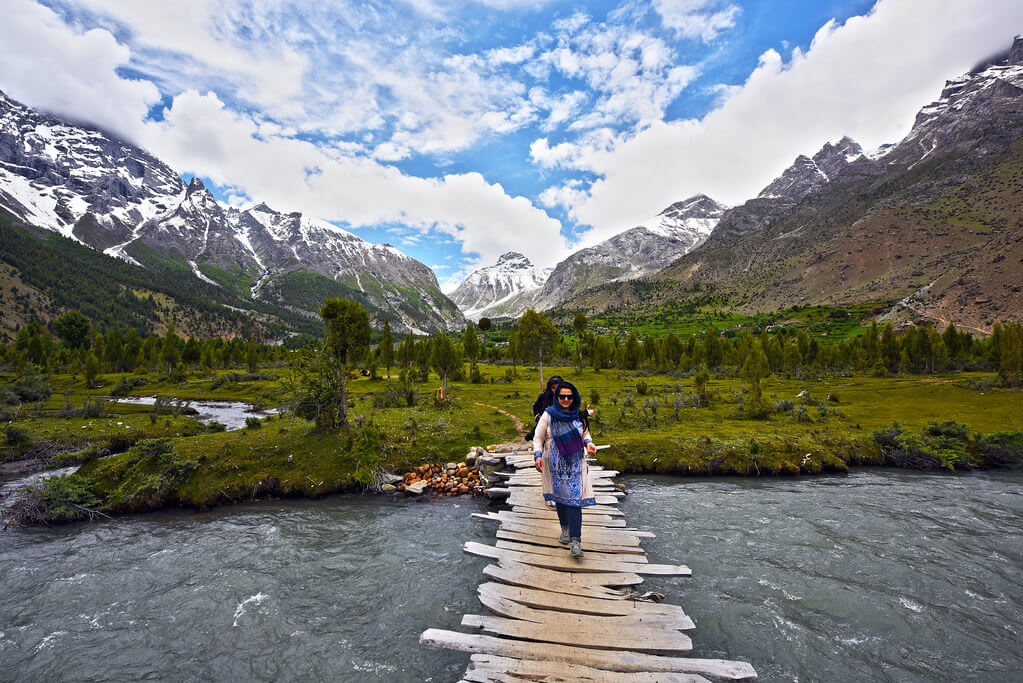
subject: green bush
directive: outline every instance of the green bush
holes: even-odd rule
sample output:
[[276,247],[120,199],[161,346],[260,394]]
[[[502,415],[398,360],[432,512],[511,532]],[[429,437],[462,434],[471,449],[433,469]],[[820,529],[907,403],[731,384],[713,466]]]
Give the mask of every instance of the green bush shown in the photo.
[[83,481],[69,476],[54,477],[46,477],[27,488],[22,495],[11,506],[9,512],[11,523],[20,525],[70,522],[91,518],[100,502]]
[[81,465],[99,458],[106,452],[98,446],[93,445],[79,451],[61,453],[52,457],[45,466],[45,469],[59,469],[76,465]]
[[590,405],[599,405],[601,397],[599,391],[594,389],[590,391],[589,400]]
[[222,432],[226,431],[226,425],[217,421],[211,421],[206,424],[207,431],[212,432]]
[[[937,469],[955,470],[972,468],[972,462],[968,448],[968,436],[963,426],[952,423],[933,423],[920,435],[905,432],[897,422],[891,426],[875,431],[873,439],[880,448],[887,464],[903,468],[928,470]],[[935,426],[935,433],[931,433],[931,426]]]
[[31,433],[26,429],[17,425],[9,424],[5,430],[5,441],[7,445],[16,447],[24,445],[31,441]]
[[640,395],[647,395],[649,388],[645,380],[638,380],[636,388],[636,393]]
[[262,421],[257,417],[253,416],[245,417],[245,422],[246,428],[251,429],[258,429],[262,427]]
[[963,441],[969,441],[969,431],[966,425],[960,424],[953,421],[945,421],[943,422],[933,421],[928,423],[924,430],[927,435],[935,437],[946,437]]
[[992,466],[1023,466],[1023,430],[1014,430],[995,433],[985,436],[979,440],[978,449],[981,456]]
[[147,380],[143,377],[122,375],[115,384],[110,391],[110,395],[115,396],[126,396],[130,394],[132,390],[140,386],[147,384]]
[[58,416],[64,418],[100,418],[107,415],[107,401],[100,398],[92,400],[86,399],[81,406],[76,408],[69,402],[64,403],[58,411]]

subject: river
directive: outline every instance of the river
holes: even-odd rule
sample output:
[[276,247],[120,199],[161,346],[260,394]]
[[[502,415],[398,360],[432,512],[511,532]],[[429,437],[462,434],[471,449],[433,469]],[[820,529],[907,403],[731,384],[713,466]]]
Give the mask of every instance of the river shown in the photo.
[[[468,517],[486,503],[468,498],[419,503],[380,497],[350,495],[226,507],[207,512],[173,511],[51,529],[13,529],[0,535],[0,680],[259,680],[454,681],[464,670],[468,655],[418,646],[418,633],[429,627],[457,629],[462,614],[482,612],[474,593],[486,561],[460,552],[463,541],[493,542],[494,524]],[[891,681],[1019,680],[1023,674],[1019,631],[1023,618],[1023,474],[988,473],[942,476],[869,470],[847,476],[791,479],[684,479],[632,477],[623,507],[631,524],[653,530],[658,538],[644,542],[652,562],[684,562],[694,569],[692,578],[651,578],[643,586],[664,591],[695,619],[694,655],[751,660],[763,681]]]

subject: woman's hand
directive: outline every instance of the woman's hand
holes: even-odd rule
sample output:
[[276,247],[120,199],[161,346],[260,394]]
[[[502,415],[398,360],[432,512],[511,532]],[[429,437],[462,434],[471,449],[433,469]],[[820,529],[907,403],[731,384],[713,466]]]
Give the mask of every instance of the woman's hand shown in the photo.
[[534,456],[534,464],[537,471],[541,473],[543,472],[543,460],[542,456]]
[[591,441],[586,444],[586,450],[589,455],[594,455],[597,451],[596,445]]

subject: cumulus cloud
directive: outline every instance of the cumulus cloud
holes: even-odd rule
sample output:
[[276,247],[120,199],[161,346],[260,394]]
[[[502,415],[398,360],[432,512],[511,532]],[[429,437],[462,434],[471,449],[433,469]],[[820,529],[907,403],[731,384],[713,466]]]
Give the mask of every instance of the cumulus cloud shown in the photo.
[[714,40],[719,34],[733,26],[740,10],[737,6],[714,0],[654,0],[653,8],[660,17],[664,26],[675,31],[678,35],[707,42]]
[[908,132],[918,108],[937,97],[944,80],[967,71],[977,60],[1008,44],[1023,21],[1023,5],[972,0],[937,5],[927,0],[881,0],[869,14],[851,18],[843,24],[831,22],[820,29],[805,53],[796,49],[786,58],[774,50],[767,51],[740,89],[727,88],[722,105],[699,121],[653,122],[637,134],[620,136],[614,145],[593,145],[575,150],[575,166],[595,171],[601,177],[585,193],[550,190],[544,197],[567,206],[574,221],[592,226],[583,243],[592,243],[643,221],[672,202],[700,192],[734,205],[750,198],[792,162],[796,155],[814,153],[823,143],[849,134],[866,148],[901,139]]
[[130,50],[117,42],[109,32],[101,29],[78,32],[72,29],[53,11],[29,0],[4,0],[4,19],[0,23],[0,85],[10,97],[47,111],[68,113],[77,120],[116,132],[123,137],[136,141],[149,107],[160,100],[159,89],[150,81],[121,78],[116,71],[130,62]]
[[523,197],[510,197],[501,185],[487,182],[479,173],[450,174],[440,178],[418,178],[364,157],[348,156],[296,138],[256,136],[261,124],[245,115],[229,110],[215,94],[189,91],[177,96],[161,121],[148,122],[144,131],[148,147],[178,170],[202,175],[221,185],[231,184],[240,193],[266,201],[279,210],[299,210],[325,219],[345,222],[354,227],[396,223],[423,232],[436,231],[457,240],[464,253],[476,253],[485,260],[495,260],[503,252],[522,248],[522,244],[545,245],[539,257],[549,266],[569,252],[560,232],[561,225]]

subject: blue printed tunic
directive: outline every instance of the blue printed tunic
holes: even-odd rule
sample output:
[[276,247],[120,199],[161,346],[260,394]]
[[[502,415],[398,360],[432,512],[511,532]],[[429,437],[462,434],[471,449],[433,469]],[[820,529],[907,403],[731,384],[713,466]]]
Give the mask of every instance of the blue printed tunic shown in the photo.
[[[595,504],[594,492],[588,474],[588,467],[585,453],[570,461],[566,461],[557,451],[557,446],[550,432],[550,415],[545,411],[540,417],[536,427],[533,443],[534,452],[543,451],[543,470],[541,475],[543,496],[546,501],[552,501],[573,507],[583,507]],[[587,429],[582,434],[584,442],[588,443],[592,440]]]

